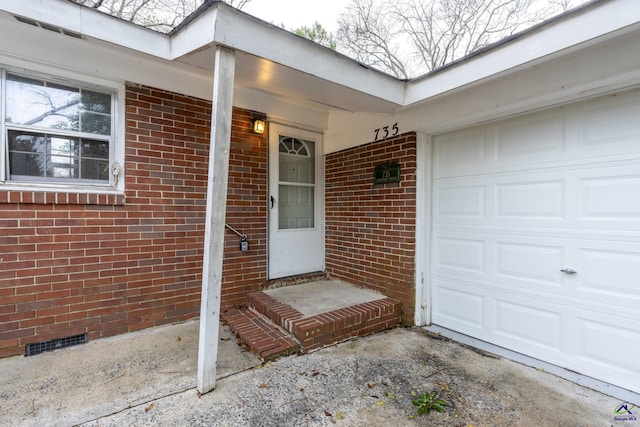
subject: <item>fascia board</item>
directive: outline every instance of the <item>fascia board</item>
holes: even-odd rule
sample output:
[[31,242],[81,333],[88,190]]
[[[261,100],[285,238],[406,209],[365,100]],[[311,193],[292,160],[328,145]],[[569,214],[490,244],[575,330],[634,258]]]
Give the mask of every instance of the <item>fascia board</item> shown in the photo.
[[634,27],[640,20],[640,0],[612,0],[594,4],[587,10],[554,23],[529,34],[525,34],[515,41],[497,47],[475,57],[413,81],[407,83],[407,95],[405,105],[409,106],[490,78],[496,78],[508,72],[513,72],[524,66],[530,66],[541,60],[551,59],[591,40],[598,38],[602,41],[602,37],[627,27]]
[[193,52],[209,46],[215,43],[214,34],[215,36],[216,23],[218,15],[218,7],[221,3],[215,3],[212,8],[207,9],[204,13],[197,17],[186,26],[176,33],[171,36],[171,59],[174,60]]
[[158,57],[166,59],[170,59],[170,38],[165,35],[136,25],[66,0],[1,0],[0,9],[10,13],[77,33],[88,38],[94,38]]
[[326,80],[400,105],[404,103],[405,91],[404,82],[386,74],[370,69],[336,52],[287,31],[266,23],[245,13],[236,10],[225,4],[219,4],[215,30],[215,42],[274,62]]

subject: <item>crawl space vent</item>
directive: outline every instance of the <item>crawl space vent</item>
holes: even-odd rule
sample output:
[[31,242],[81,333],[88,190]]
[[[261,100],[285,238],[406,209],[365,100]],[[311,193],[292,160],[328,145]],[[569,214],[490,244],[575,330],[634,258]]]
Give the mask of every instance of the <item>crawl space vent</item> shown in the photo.
[[55,339],[38,343],[34,343],[26,345],[26,356],[30,356],[39,354],[45,352],[86,343],[88,342],[87,335],[86,333],[82,334],[68,337]]

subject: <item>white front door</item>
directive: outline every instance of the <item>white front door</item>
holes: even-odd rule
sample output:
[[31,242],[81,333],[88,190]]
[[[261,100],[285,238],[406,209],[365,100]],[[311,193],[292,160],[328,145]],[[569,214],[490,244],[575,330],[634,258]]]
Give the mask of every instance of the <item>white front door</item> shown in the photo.
[[434,137],[431,279],[433,306],[433,323],[617,385],[640,393],[639,361],[640,354],[640,90],[550,110]]
[[269,277],[272,279],[324,270],[323,166],[322,159],[322,138],[320,134],[271,123],[269,141]]

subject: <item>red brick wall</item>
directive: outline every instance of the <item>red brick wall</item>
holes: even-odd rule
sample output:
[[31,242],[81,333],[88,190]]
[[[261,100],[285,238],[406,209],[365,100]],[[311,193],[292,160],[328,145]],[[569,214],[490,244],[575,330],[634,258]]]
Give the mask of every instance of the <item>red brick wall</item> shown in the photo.
[[259,113],[234,108],[231,142],[226,221],[230,226],[247,235],[249,243],[249,251],[243,253],[239,249],[240,238],[227,229],[225,241],[225,256],[223,264],[222,301],[222,310],[246,303],[246,294],[260,289],[265,284],[267,277],[267,189],[268,180],[267,167],[267,133],[260,135],[253,133],[253,118],[260,117]]
[[[415,243],[416,203],[416,136],[412,133],[328,155],[325,160],[326,186],[326,260],[327,270],[332,276],[360,286],[366,287],[403,302],[403,324],[413,324],[415,304]],[[380,163],[397,161],[401,169],[401,181],[397,183],[373,185],[374,167]]]
[[[183,320],[199,315],[205,208],[211,106],[209,102],[145,87],[131,85],[127,87],[126,112],[125,196],[9,191],[0,189],[0,356],[23,353],[25,344],[87,332],[92,339]],[[223,307],[244,302],[244,292],[258,288],[266,277],[266,137],[250,132],[252,112],[234,109],[229,189],[228,222],[248,235],[251,243],[250,252],[240,253],[235,235],[227,234],[224,266]]]

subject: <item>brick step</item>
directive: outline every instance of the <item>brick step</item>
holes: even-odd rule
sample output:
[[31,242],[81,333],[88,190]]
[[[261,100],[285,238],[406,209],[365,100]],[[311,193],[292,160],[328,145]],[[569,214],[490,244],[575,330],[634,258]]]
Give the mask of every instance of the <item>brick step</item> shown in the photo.
[[248,295],[248,302],[252,309],[268,318],[274,323],[293,335],[300,344],[300,350],[305,353],[339,342],[352,338],[366,335],[393,327],[399,324],[401,320],[402,303],[396,299],[386,298],[342,308],[317,315],[306,316],[290,306],[279,301],[263,292],[255,292]]
[[232,331],[237,334],[240,338],[249,348],[253,352],[259,356],[263,361],[295,353],[299,350],[299,344],[284,331],[270,322],[259,314],[247,308],[238,309],[234,308],[227,311],[221,315],[222,319],[226,322]]

